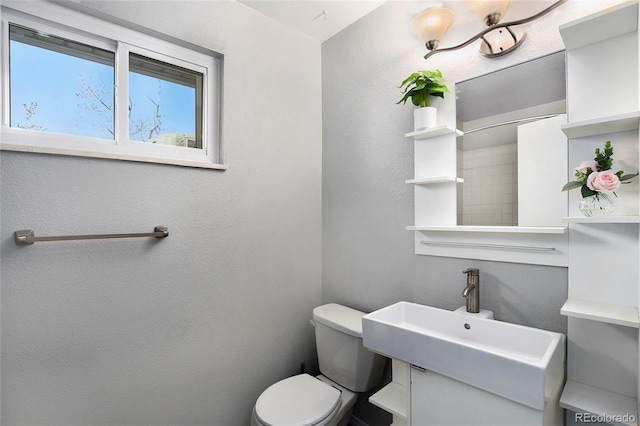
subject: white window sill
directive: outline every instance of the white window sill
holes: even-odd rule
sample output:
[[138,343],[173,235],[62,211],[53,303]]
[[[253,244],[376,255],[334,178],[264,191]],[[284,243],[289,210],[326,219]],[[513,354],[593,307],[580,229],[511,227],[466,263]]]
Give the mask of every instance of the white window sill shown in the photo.
[[152,145],[136,142],[119,145],[112,141],[69,135],[28,131],[4,127],[0,135],[0,150],[98,158],[128,161],[145,162],[179,166],[220,170],[226,170],[228,165],[217,163],[207,156],[204,150],[181,147]]

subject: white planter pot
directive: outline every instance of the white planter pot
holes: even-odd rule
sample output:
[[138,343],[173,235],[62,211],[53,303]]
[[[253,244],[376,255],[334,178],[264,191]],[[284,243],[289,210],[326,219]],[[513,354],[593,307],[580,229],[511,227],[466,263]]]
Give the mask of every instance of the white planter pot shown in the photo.
[[435,107],[422,107],[414,110],[414,131],[418,131],[437,126],[436,125],[436,113],[437,111]]

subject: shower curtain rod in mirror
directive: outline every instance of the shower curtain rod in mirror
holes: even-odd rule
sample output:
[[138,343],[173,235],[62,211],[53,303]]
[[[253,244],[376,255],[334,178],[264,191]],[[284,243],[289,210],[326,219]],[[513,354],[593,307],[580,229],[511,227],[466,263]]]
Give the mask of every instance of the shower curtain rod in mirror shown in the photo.
[[489,129],[506,125],[522,123],[529,122],[555,117],[563,113],[559,113],[557,114],[552,114],[539,116],[522,118],[493,124],[474,129],[464,131],[465,135],[476,132]]

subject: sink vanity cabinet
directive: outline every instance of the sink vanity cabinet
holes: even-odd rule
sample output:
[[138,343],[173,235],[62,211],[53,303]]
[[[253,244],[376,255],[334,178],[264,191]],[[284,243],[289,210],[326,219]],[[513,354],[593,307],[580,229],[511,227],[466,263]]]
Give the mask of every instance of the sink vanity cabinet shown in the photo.
[[392,358],[392,380],[385,387],[369,398],[369,402],[379,407],[393,415],[393,421],[392,426],[407,426],[411,424],[410,419],[411,372],[410,364],[394,358]]
[[562,425],[562,412],[558,404],[565,373],[565,337],[561,334],[407,302],[398,303],[363,316],[363,345],[371,350],[392,358],[393,376],[392,382],[370,398],[370,402],[392,413],[395,426],[406,425],[476,424],[483,425]]
[[555,403],[546,404],[543,410],[538,410],[442,375],[396,359],[392,359],[392,382],[370,398],[369,402],[394,415],[392,426],[455,425],[484,425],[488,426],[505,425],[513,426],[552,425],[563,425],[563,414],[557,402],[563,384],[559,382],[555,383],[555,396],[549,399]]
[[556,425],[563,425],[563,420],[562,410],[555,404],[546,404],[542,411],[452,379],[448,377],[416,366],[411,366],[411,425],[467,425],[488,426],[507,425],[511,426]]

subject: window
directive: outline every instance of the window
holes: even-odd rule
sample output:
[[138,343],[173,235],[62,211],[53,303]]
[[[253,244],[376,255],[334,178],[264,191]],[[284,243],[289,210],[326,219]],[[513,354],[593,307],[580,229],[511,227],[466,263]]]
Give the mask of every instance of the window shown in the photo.
[[[189,48],[182,42],[172,43],[46,2],[21,2],[8,0],[2,10],[2,121],[0,149],[27,151],[175,164],[185,166],[224,169],[220,152],[220,56],[198,47]],[[36,15],[47,16],[47,22]]]
[[103,138],[114,139],[114,78],[115,56],[114,52],[46,34],[21,26],[9,24],[10,54],[9,68],[10,84],[10,127],[24,129]]
[[202,149],[202,74],[138,55],[130,52],[129,59],[129,138],[133,140],[154,143],[167,144]]

